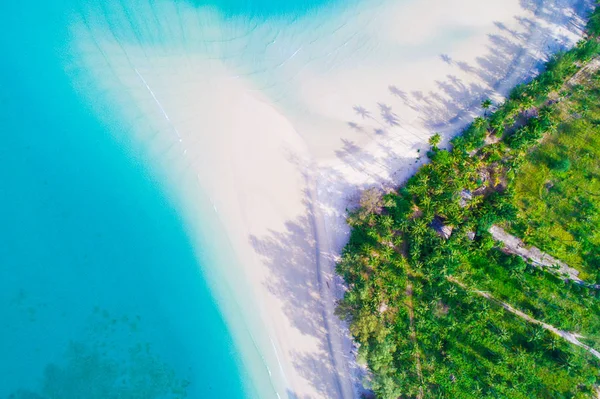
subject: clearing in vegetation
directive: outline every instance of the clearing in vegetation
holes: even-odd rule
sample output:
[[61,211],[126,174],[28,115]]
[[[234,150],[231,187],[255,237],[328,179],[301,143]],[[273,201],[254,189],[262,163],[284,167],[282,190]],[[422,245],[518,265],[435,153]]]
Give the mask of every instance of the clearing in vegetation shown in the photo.
[[534,245],[580,271],[582,280],[600,280],[600,228],[600,175],[600,75],[597,71],[577,80],[577,84],[569,86],[561,95],[562,101],[555,107],[558,123],[556,131],[546,135],[542,143],[527,156],[516,177],[514,203],[518,209],[518,223],[514,223],[512,231],[528,244]]

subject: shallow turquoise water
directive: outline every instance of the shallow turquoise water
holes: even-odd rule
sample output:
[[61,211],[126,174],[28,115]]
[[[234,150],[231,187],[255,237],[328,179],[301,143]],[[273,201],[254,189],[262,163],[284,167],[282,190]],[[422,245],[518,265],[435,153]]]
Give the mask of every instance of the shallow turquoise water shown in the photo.
[[66,14],[80,6],[64,0],[38,3],[4,2],[0,7],[0,47],[3,53],[0,69],[0,372],[0,397],[61,399],[96,398],[238,398],[254,395],[246,385],[247,371],[243,369],[231,335],[203,277],[191,243],[174,203],[135,148],[111,138],[131,135],[120,126],[103,124],[74,91],[63,68],[64,46],[67,41]]
[[265,17],[298,16],[314,10],[321,6],[339,2],[339,0],[244,0],[188,0],[191,5],[199,7],[206,6],[215,8],[230,16]]

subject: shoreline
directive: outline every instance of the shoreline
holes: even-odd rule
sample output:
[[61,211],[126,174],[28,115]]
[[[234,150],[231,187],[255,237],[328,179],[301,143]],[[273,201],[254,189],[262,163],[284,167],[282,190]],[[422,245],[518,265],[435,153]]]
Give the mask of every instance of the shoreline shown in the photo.
[[[525,66],[540,63],[545,53],[528,53],[545,45],[543,32],[531,42],[531,34],[523,39],[522,24],[513,20],[514,14],[531,18],[532,10],[523,10],[518,0],[484,13],[484,17],[465,15],[465,10],[478,9],[476,0],[464,0],[453,8],[448,27],[418,20],[427,10],[412,1],[398,5],[382,2],[375,11],[366,9],[346,10],[342,15],[357,15],[355,24],[369,26],[381,21],[383,33],[376,32],[377,25],[337,42],[316,44],[315,52],[325,55],[315,60],[290,44],[300,40],[285,33],[285,25],[278,25],[279,48],[265,47],[264,54],[283,58],[269,61],[279,66],[262,82],[243,75],[244,67],[196,53],[172,54],[169,41],[157,46],[151,41],[144,43],[129,32],[132,24],[125,19],[95,20],[93,9],[77,27],[75,55],[83,58],[79,65],[93,76],[78,82],[84,92],[86,83],[98,88],[108,101],[121,106],[123,119],[131,122],[137,137],[131,138],[158,168],[173,195],[181,200],[184,217],[195,239],[214,240],[204,225],[203,214],[216,211],[227,242],[207,249],[237,259],[238,266],[208,277],[231,329],[241,328],[230,308],[239,306],[253,322],[253,336],[271,374],[281,367],[281,377],[272,377],[281,395],[304,397],[359,397],[352,343],[343,324],[333,315],[334,301],[344,289],[334,271],[334,261],[346,239],[345,209],[359,189],[375,184],[401,184],[424,160],[414,163],[436,127],[445,126],[444,140],[454,135],[479,112],[473,97],[505,93],[529,72]],[[523,47],[508,64],[501,64],[505,75],[489,74],[478,60],[497,50],[490,37],[500,31],[515,41],[501,44],[507,48]],[[551,22],[554,14],[539,19],[550,26],[544,33],[563,38],[556,46],[572,44],[577,35],[574,16]],[[457,55],[440,53],[435,40],[447,29],[468,31],[467,37],[443,44],[442,49],[454,49]],[[353,25],[324,19],[321,29],[341,35],[353,31]],[[343,64],[353,49],[373,55],[358,66]],[[415,19],[408,27],[392,29],[393,16],[402,16]],[[200,19],[204,11],[184,8],[176,12]],[[408,87],[394,95],[391,84],[398,79]],[[256,304],[257,312],[238,292],[241,286]],[[422,38],[403,37],[413,28],[421,29]],[[403,48],[416,52],[406,58],[393,52]],[[204,28],[193,27],[183,37],[200,34]],[[306,19],[299,18],[290,30],[299,31]],[[584,8],[589,2],[559,2]],[[211,204],[198,204],[198,195],[210,199]],[[196,180],[201,194],[186,186]],[[273,89],[259,91],[264,82],[274,84]],[[168,19],[173,11],[166,6],[161,16]],[[501,9],[504,20],[499,22],[493,13]],[[444,2],[426,8],[445,10]],[[565,38],[564,25],[574,30]],[[174,38],[174,49],[185,47]],[[241,332],[231,331],[239,340]],[[258,40],[250,34],[246,41]],[[439,58],[447,54],[449,63]],[[229,288],[218,288],[226,281]]]

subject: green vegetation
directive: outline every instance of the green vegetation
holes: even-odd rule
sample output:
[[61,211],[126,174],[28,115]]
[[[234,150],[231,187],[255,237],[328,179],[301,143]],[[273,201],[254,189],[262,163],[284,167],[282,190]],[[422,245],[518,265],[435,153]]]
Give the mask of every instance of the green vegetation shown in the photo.
[[[544,234],[535,234],[540,222],[569,234],[577,243],[558,240],[564,248],[551,239],[553,253],[560,259],[563,252],[576,256],[592,281],[597,271],[597,206],[593,196],[599,192],[596,130],[600,113],[600,77],[587,77],[588,62],[600,52],[595,25],[599,17],[596,10],[590,24],[590,37],[573,49],[552,59],[543,73],[527,85],[517,86],[495,112],[485,118],[477,118],[463,134],[453,140],[451,150],[438,149],[439,136],[431,137],[430,161],[401,188],[384,196],[371,189],[360,204],[364,207],[350,214],[351,238],[336,269],[349,286],[337,309],[338,315],[349,322],[351,333],[359,345],[359,360],[367,363],[371,371],[370,386],[379,398],[593,398],[600,379],[600,360],[584,348],[571,343],[540,324],[545,323],[563,331],[583,335],[582,342],[600,350],[600,291],[560,279],[547,271],[528,265],[519,257],[503,253],[488,231],[493,224],[500,224],[519,233],[527,233],[526,239],[545,248]],[[585,79],[585,85],[571,86],[578,79]],[[539,192],[540,187],[557,193]],[[485,140],[494,136],[501,140]]]
[[597,228],[600,224],[600,140],[600,74],[595,73],[580,82],[571,86],[562,94],[563,100],[557,107],[556,117],[558,125],[557,131],[547,136],[541,145],[528,155],[516,178],[515,203],[519,210],[519,223],[514,224],[513,232],[526,242],[540,248],[582,272],[581,278],[600,281],[600,232]]
[[487,116],[487,112],[490,108],[493,105],[491,100],[489,99],[487,99],[483,101],[481,105],[485,112],[486,117]]

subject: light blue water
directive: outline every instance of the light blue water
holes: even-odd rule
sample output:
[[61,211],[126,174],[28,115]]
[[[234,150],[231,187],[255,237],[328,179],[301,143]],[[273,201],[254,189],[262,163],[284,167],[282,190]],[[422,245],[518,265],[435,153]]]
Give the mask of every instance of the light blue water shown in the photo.
[[243,369],[232,338],[204,280],[178,210],[145,163],[143,155],[110,137],[130,135],[117,125],[106,126],[96,118],[87,104],[75,93],[63,67],[64,46],[67,41],[67,14],[81,5],[56,0],[48,2],[1,2],[0,13],[2,61],[0,65],[0,398],[91,399],[122,398],[239,398],[255,395],[247,386],[248,371]]
[[230,16],[237,16],[262,17],[299,16],[316,9],[324,5],[341,1],[338,0],[285,0],[287,1],[279,0],[187,0],[194,6],[210,6],[220,10]]

